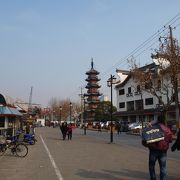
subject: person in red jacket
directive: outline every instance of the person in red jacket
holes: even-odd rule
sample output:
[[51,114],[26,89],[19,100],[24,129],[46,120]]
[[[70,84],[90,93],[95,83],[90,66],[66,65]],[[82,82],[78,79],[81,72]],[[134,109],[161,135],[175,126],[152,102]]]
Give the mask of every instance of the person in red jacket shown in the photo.
[[69,123],[67,128],[68,140],[71,140],[72,138],[72,125],[73,124]]
[[[172,142],[172,133],[168,127],[164,125],[164,118],[161,114],[161,116],[158,116],[158,120],[156,124],[154,124],[155,125],[157,125],[158,124],[164,133],[164,140],[147,144],[142,139],[142,144],[147,147],[149,148],[149,168],[150,180],[156,180],[155,165],[157,160],[158,160],[160,168],[160,180],[165,180],[166,178],[167,170],[166,165],[167,155],[167,151],[169,148],[169,143]],[[152,125],[153,126],[153,123]]]

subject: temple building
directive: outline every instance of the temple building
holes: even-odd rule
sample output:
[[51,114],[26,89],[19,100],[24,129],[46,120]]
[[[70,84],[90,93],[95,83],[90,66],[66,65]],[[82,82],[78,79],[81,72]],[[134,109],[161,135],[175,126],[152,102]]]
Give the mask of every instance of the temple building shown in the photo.
[[101,87],[97,82],[101,80],[98,78],[99,72],[94,69],[94,63],[92,58],[91,65],[91,69],[85,73],[87,74],[85,75],[89,75],[88,76],[86,80],[88,82],[86,86],[87,91],[88,92],[83,95],[86,97],[87,97],[87,106],[85,114],[86,114],[85,119],[86,122],[93,122],[94,120],[95,115],[95,111],[97,108],[100,101],[99,98],[101,95],[98,89]]

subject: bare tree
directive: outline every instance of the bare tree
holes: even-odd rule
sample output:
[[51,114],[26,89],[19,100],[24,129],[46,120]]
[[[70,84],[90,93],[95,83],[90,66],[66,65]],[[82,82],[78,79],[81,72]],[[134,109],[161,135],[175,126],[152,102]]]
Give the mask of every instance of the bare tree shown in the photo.
[[[60,114],[61,112],[61,116],[62,120],[66,120],[69,117],[70,113],[70,101],[72,104],[72,116],[74,117],[81,111],[80,104],[77,102],[71,102],[70,99],[62,99],[54,98],[54,97],[49,101],[49,105],[51,109],[54,113],[58,120],[59,117],[60,119]],[[61,110],[60,111],[60,106],[63,109]]]
[[[177,40],[175,40],[172,36],[172,31],[171,27],[169,27],[170,31],[170,35],[165,38],[159,37],[160,43],[160,47],[157,51],[156,49],[154,55],[153,53],[151,57],[156,61],[154,63],[147,65],[144,69],[144,67],[139,68],[134,59],[134,58],[128,61],[131,67],[132,68],[130,72],[139,84],[142,90],[147,92],[157,97],[165,113],[165,116],[168,109],[173,102],[175,102],[176,110],[176,120],[179,121],[179,110],[178,89],[178,85],[180,70],[180,49]],[[166,98],[164,101],[161,96],[165,96]],[[163,39],[164,41],[161,40]]]
[[[151,58],[156,58],[161,66],[160,65],[161,69],[160,73],[163,75],[168,75],[169,77],[169,81],[170,81],[172,86],[173,96],[172,98],[175,103],[176,111],[176,120],[180,126],[180,121],[179,117],[180,113],[179,108],[178,89],[178,84],[180,76],[180,48],[178,42],[175,38],[174,39],[172,33],[172,29],[169,25],[170,34],[169,32],[169,37],[160,37],[160,46],[159,50],[156,50],[156,54],[151,56],[153,57]],[[163,67],[162,63],[163,61],[166,63],[167,67]],[[163,42],[162,40],[163,38]]]

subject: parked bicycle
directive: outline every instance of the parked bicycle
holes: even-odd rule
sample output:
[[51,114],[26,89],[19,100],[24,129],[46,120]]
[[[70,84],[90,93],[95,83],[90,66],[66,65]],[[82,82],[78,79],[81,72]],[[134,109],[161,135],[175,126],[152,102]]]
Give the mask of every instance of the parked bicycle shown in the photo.
[[13,155],[17,155],[19,157],[25,157],[28,153],[28,149],[27,145],[23,144],[25,143],[19,142],[18,141],[16,136],[15,136],[10,139],[10,140],[6,138],[3,136],[1,136],[0,139],[0,156],[1,156],[9,149]]

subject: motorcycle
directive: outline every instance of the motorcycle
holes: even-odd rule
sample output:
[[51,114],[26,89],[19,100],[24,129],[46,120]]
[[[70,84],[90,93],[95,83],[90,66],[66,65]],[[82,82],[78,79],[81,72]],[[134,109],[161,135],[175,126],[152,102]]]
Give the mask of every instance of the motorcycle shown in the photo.
[[34,134],[24,134],[24,137],[23,142],[27,143],[31,145],[34,145],[37,141],[37,139],[36,139]]
[[26,135],[23,130],[18,130],[16,133],[18,137],[19,140],[31,145],[34,145],[37,141],[37,139],[36,139],[34,134],[30,134],[26,133]]

